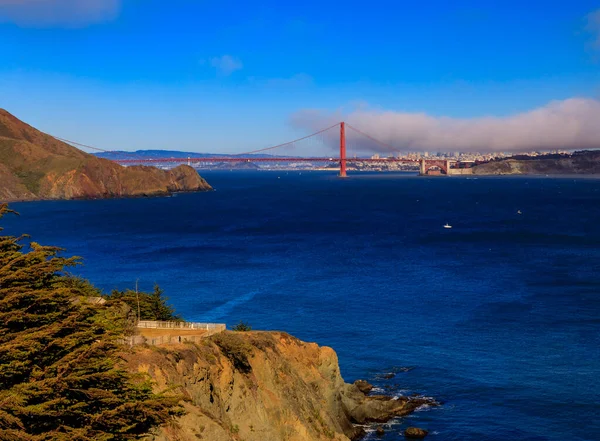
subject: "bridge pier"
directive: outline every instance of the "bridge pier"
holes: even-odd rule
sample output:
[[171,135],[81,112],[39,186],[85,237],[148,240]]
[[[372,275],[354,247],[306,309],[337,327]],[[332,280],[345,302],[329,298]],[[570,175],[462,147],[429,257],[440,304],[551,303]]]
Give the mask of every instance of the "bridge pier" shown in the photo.
[[339,177],[343,178],[347,177],[346,166],[346,144],[345,127],[345,123],[341,121],[340,126],[340,172]]
[[419,174],[422,176],[426,175],[427,172],[426,167],[425,159],[424,158],[420,158],[419,163]]
[[434,159],[428,160],[422,157],[419,161],[419,175],[423,176],[431,174],[429,170],[433,167],[439,167],[439,172],[434,174],[449,175],[450,172],[451,161],[446,159]]

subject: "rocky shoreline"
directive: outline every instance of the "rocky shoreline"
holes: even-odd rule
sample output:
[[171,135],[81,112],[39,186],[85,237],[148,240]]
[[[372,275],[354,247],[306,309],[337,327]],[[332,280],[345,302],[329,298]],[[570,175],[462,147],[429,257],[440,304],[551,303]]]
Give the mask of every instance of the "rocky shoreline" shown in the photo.
[[216,441],[242,440],[247,441],[277,441],[358,440],[366,436],[365,425],[374,424],[378,427],[391,419],[408,415],[423,405],[438,406],[434,399],[416,396],[401,397],[373,394],[373,386],[363,380],[348,385],[341,377],[336,353],[330,348],[303,342],[287,334],[278,332],[225,332],[208,338],[201,344],[179,344],[160,347],[139,347],[126,357],[130,371],[148,373],[155,383],[157,391],[168,390],[182,397],[186,414],[146,439],[154,441],[196,440],[201,439]]

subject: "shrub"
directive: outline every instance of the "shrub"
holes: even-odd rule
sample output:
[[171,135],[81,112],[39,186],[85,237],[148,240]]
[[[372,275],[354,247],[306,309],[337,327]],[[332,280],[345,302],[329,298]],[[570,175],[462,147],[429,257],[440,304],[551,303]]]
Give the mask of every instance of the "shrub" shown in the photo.
[[229,332],[222,332],[211,337],[214,342],[220,349],[224,356],[230,360],[236,370],[242,373],[250,373],[252,369],[248,359],[252,351],[252,346],[250,345],[237,335]]
[[231,329],[234,331],[239,332],[245,332],[250,331],[253,329],[252,328],[248,323],[241,321]]

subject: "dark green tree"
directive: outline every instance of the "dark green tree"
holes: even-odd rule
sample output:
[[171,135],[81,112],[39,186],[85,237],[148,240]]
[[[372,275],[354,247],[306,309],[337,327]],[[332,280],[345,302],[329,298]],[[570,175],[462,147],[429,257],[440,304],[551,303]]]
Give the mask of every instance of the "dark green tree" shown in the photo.
[[231,329],[234,331],[241,332],[245,332],[250,331],[253,329],[252,328],[247,322],[241,321]]
[[115,301],[125,303],[130,307],[136,318],[138,315],[138,306],[139,308],[140,320],[177,321],[182,321],[181,317],[175,314],[174,308],[167,304],[168,298],[164,295],[164,291],[157,285],[155,285],[153,291],[149,293],[145,292],[137,292],[133,290],[127,290],[123,291],[113,290],[110,295],[104,297],[111,303]]
[[[65,268],[78,264],[78,259],[60,257],[60,248],[43,246],[31,241],[26,251],[26,237],[0,236],[0,441],[82,440],[115,441],[136,439],[180,413],[177,397],[154,394],[148,379],[128,372],[123,368],[121,355],[125,349],[120,343],[127,324],[122,308],[96,304],[87,300],[91,296],[98,296],[98,291],[88,282],[65,275]],[[10,212],[6,204],[0,204],[0,217]]]

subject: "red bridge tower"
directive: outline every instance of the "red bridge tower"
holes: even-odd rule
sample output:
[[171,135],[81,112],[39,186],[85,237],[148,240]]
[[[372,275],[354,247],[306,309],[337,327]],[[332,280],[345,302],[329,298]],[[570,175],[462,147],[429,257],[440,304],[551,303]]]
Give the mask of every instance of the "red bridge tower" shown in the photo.
[[340,172],[339,176],[345,178],[343,177],[347,177],[346,168],[346,145],[345,126],[345,122],[341,122],[340,125]]

